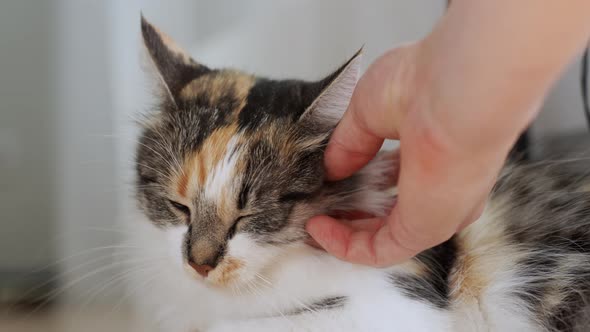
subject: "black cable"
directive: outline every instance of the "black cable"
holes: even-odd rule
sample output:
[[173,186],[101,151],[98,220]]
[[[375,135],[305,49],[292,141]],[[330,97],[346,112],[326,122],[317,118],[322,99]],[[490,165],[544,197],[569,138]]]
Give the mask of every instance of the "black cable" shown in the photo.
[[588,93],[588,73],[589,51],[587,47],[582,57],[581,70],[581,83],[580,81],[582,101],[587,124],[590,131],[590,103]]

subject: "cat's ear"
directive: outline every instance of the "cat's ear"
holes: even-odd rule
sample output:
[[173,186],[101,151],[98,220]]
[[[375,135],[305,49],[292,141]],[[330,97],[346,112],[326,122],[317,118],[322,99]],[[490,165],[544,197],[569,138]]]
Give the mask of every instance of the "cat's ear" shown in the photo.
[[301,116],[299,121],[305,125],[310,126],[324,133],[329,133],[338,124],[349,104],[355,87],[358,81],[360,74],[360,66],[362,55],[362,48],[355,55],[334,72],[315,84],[320,92],[312,103],[304,112]]
[[141,26],[143,41],[152,62],[155,68],[167,95],[177,107],[179,104],[179,96],[183,87],[196,78],[211,71],[209,68],[196,62],[168,36],[150,23],[141,14]]

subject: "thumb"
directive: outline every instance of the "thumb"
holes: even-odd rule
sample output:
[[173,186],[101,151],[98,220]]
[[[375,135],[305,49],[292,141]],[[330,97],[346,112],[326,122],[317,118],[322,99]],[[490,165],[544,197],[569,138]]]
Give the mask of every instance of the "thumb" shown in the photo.
[[419,250],[403,246],[393,235],[390,226],[384,218],[375,218],[363,220],[359,220],[356,224],[351,224],[325,216],[319,216],[311,219],[306,226],[307,230],[319,246],[334,256],[342,260],[358,264],[381,267],[387,266],[407,259],[417,254]]

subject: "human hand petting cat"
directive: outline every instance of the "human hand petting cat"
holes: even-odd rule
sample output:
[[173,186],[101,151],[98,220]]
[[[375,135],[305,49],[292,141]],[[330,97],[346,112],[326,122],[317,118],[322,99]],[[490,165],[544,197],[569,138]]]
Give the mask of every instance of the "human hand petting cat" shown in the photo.
[[443,242],[479,217],[498,174],[510,149],[522,131],[537,113],[547,91],[563,69],[582,48],[590,35],[589,2],[578,0],[571,2],[548,2],[499,0],[495,2],[456,0],[431,34],[418,43],[391,50],[373,63],[358,83],[347,111],[335,130],[326,150],[325,163],[328,180],[338,180],[349,176],[363,167],[374,157],[385,139],[396,139],[400,141],[401,164],[398,182],[398,199],[389,216],[347,223],[327,216],[313,217],[307,224],[307,231],[326,251],[343,260],[373,266],[388,266],[405,260],[428,248]]

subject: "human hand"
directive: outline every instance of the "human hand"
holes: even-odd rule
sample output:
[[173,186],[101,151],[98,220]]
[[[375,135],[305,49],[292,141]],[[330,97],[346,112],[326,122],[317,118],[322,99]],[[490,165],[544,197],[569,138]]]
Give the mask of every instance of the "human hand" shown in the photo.
[[590,31],[590,22],[587,18],[590,2],[584,0],[560,1],[540,4],[534,0],[512,1],[508,0],[488,1],[456,0],[432,32],[419,43],[390,51],[377,60],[360,80],[354,93],[348,110],[334,132],[326,151],[325,163],[328,179],[335,180],[349,176],[373,158],[386,138],[400,140],[401,157],[397,203],[388,217],[363,220],[345,224],[326,216],[320,216],[308,221],[307,230],[324,249],[337,257],[351,262],[376,266],[387,266],[407,259],[421,251],[444,241],[478,217],[509,151],[521,132],[538,112],[544,96],[566,66],[586,45]]
[[387,218],[373,218],[346,224],[326,216],[317,217],[309,221],[307,228],[312,237],[326,250],[337,257],[351,262],[369,265],[384,266],[404,260],[451,237],[457,230],[471,222],[479,216],[496,175],[504,160],[506,149],[502,149],[474,158],[473,152],[448,134],[445,128],[440,126],[432,110],[431,97],[418,76],[417,64],[419,45],[415,44],[390,51],[373,64],[359,82],[347,112],[334,133],[326,151],[325,162],[328,178],[332,180],[343,179],[361,168],[374,157],[382,145],[384,138],[400,140],[401,164],[398,186],[398,202]]
[[375,156],[385,138],[400,140],[401,157],[397,203],[388,217],[363,220],[345,224],[323,215],[308,221],[307,230],[324,249],[337,257],[351,262],[376,266],[387,266],[407,259],[421,251],[444,241],[478,217],[508,153],[518,136],[538,112],[544,96],[566,66],[586,45],[590,31],[590,22],[587,18],[590,2],[584,0],[558,1],[540,4],[534,0],[512,1],[508,0],[488,1],[456,0],[432,32],[419,43],[390,51],[377,60],[360,80],[354,93],[348,110],[334,132],[326,151],[325,163],[328,179],[337,180],[351,175]]

